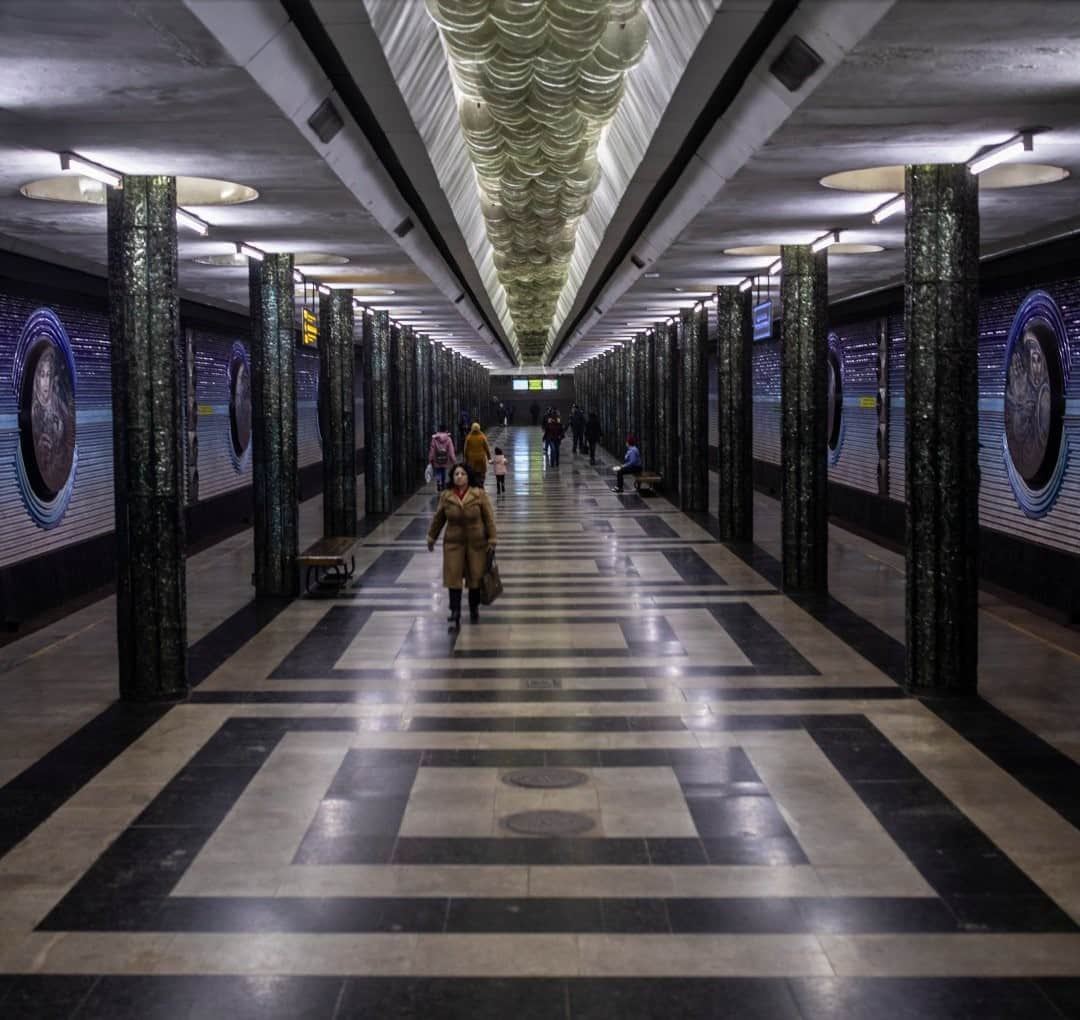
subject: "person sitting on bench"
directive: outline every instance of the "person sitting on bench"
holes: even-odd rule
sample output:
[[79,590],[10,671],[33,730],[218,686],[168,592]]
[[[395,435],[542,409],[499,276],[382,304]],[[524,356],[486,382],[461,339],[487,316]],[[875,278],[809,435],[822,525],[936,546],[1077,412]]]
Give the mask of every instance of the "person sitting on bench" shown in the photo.
[[637,444],[637,439],[633,434],[629,434],[626,439],[627,447],[623,464],[615,467],[616,485],[613,491],[623,493],[624,476],[628,474],[633,475],[640,474],[643,470],[643,466],[640,451]]

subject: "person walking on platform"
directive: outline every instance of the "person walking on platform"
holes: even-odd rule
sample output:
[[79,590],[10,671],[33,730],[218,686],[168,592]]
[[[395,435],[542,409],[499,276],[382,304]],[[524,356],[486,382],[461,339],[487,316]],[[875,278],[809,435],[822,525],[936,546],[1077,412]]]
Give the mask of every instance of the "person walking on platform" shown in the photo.
[[456,459],[456,454],[453,439],[444,425],[435,433],[431,437],[429,448],[428,463],[432,466],[438,492],[445,488],[447,470],[453,465]]
[[508,461],[501,447],[496,446],[493,461],[493,468],[496,479],[497,494],[505,494],[505,481],[508,470]]
[[570,426],[573,438],[573,444],[572,453],[584,452],[584,434],[586,423],[584,411],[575,403],[572,408],[570,419]]
[[637,445],[637,438],[631,433],[626,439],[627,447],[623,464],[614,468],[617,484],[613,491],[623,493],[624,476],[628,474],[635,475],[642,473],[643,467],[640,451]]
[[585,440],[590,458],[590,464],[596,465],[595,457],[597,445],[601,436],[601,425],[599,417],[595,411],[589,413],[585,428]]
[[443,490],[427,535],[427,549],[432,552],[444,524],[446,529],[443,545],[443,584],[448,589],[450,610],[448,620],[452,628],[460,628],[463,582],[467,588],[471,623],[479,620],[480,587],[489,559],[496,546],[497,535],[492,505],[486,492],[474,484],[475,480],[465,465],[457,464],[451,472],[451,484]]
[[560,445],[565,433],[562,421],[557,411],[553,411],[547,420],[545,428],[545,442],[548,452],[549,462],[552,467],[558,467],[560,459]]
[[484,488],[488,464],[492,456],[492,452],[486,436],[482,431],[478,423],[473,422],[463,447],[463,460],[475,478],[474,484],[480,488]]

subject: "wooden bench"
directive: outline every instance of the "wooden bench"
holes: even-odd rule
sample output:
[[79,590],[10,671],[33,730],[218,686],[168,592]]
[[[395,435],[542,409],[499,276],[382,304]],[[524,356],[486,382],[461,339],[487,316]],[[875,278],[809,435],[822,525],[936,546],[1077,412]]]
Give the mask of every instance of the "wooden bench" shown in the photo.
[[642,472],[633,476],[634,480],[634,487],[636,492],[640,492],[643,487],[652,492],[662,484],[662,477],[658,474],[654,472]]
[[316,583],[320,581],[319,571],[333,571],[335,582],[341,585],[353,576],[355,569],[355,556],[352,552],[359,539],[353,537],[324,537],[311,545],[297,557],[297,567],[307,567],[305,591],[310,590],[313,571]]

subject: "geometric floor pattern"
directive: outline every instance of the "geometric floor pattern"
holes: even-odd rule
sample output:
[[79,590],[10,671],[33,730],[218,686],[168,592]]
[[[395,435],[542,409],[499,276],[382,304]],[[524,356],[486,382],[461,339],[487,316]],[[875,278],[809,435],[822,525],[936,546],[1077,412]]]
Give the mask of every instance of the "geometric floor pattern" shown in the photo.
[[[611,493],[608,471],[565,449],[559,469],[544,466],[537,431],[518,428],[493,435],[511,458],[507,494],[495,499],[504,595],[459,632],[447,631],[440,557],[424,547],[434,496],[424,489],[364,537],[353,583],[271,609],[240,613],[191,649],[199,685],[186,703],[134,712],[116,709],[4,789],[0,1016],[10,1017],[817,1017],[1080,1017],[1080,841],[1075,763],[989,707],[960,710],[907,697],[898,685],[904,650],[847,606],[791,600],[778,591],[776,563],[762,548],[726,546],[662,498]],[[525,837],[506,826],[508,816],[530,810],[570,810],[588,819],[580,836]],[[506,782],[507,772],[533,766],[575,768],[584,781],[567,789],[522,789]],[[47,814],[26,792],[54,790]]]

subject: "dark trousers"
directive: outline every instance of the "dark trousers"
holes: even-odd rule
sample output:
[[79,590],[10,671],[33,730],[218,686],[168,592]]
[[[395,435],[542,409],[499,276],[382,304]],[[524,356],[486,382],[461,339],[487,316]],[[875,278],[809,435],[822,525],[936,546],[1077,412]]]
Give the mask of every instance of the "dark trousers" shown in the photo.
[[[458,588],[448,588],[450,609],[454,617],[459,618],[461,613],[462,595],[462,589]],[[480,588],[470,588],[468,591],[468,600],[470,616],[475,617],[478,613],[480,602]]]
[[549,461],[552,466],[558,466],[560,455],[560,442],[553,439],[551,440],[546,440],[548,451]]
[[592,439],[586,438],[585,443],[590,459],[590,464],[595,464],[596,440]]
[[621,493],[623,490],[624,475],[636,475],[642,473],[642,465],[630,466],[632,467],[619,466],[614,469],[616,476],[617,484],[616,488]]
[[573,442],[573,447],[572,451],[574,454],[584,450],[585,446],[583,437],[580,431],[576,430],[572,430]]
[[497,493],[505,493],[505,475],[496,475]]

